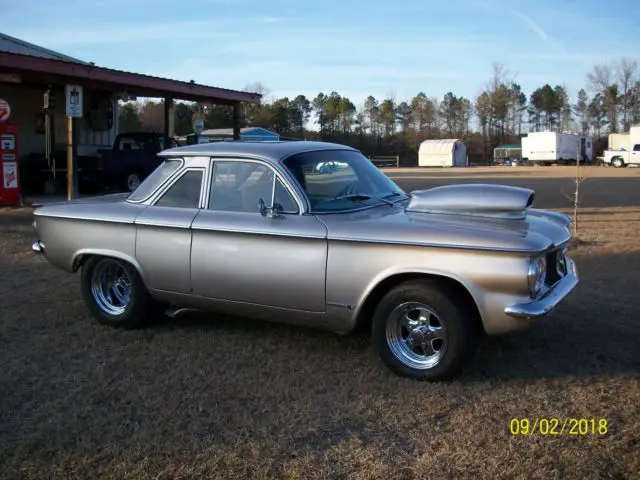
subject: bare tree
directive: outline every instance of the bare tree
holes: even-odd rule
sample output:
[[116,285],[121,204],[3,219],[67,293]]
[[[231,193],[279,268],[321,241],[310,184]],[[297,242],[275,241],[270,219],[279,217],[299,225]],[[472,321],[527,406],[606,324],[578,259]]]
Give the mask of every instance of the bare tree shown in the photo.
[[260,82],[259,81],[257,82],[251,82],[246,85],[243,90],[246,92],[256,93],[261,94],[263,98],[267,96],[270,92],[271,93],[269,89]]
[[623,130],[625,131],[629,130],[631,121],[630,116],[633,104],[632,93],[635,82],[636,73],[638,66],[638,61],[634,59],[622,58],[617,64],[617,78],[621,88],[622,100],[622,117]]
[[613,72],[613,67],[609,64],[600,64],[594,66],[593,70],[587,74],[587,82],[590,89],[597,93],[603,93],[613,82],[614,77]]
[[587,179],[584,174],[584,167],[581,168],[581,150],[578,146],[576,157],[576,169],[574,177],[574,182],[575,188],[572,196],[573,204],[573,235],[577,240],[578,230],[579,210],[583,199],[580,190],[580,184]]
[[486,85],[485,90],[490,94],[494,92],[502,85],[509,84],[513,83],[514,79],[511,77],[509,72],[503,64],[499,62],[494,62],[492,65],[492,76]]

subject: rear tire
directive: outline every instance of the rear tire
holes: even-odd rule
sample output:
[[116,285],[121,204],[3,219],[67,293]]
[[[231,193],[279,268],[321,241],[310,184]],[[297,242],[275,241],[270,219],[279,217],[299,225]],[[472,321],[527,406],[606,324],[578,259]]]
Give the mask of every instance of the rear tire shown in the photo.
[[614,157],[616,158],[612,159],[612,165],[616,168],[620,168],[624,166],[624,164],[623,160],[619,157]]
[[421,381],[438,381],[447,380],[455,376],[475,349],[478,340],[476,317],[467,305],[454,300],[455,295],[435,281],[429,279],[404,282],[391,289],[382,299],[376,309],[372,323],[372,335],[375,348],[386,366],[397,375]]
[[93,317],[101,324],[117,328],[133,329],[143,326],[152,317],[160,315],[162,306],[153,300],[149,294],[139,273],[130,263],[115,258],[95,256],[88,259],[82,266],[81,279],[81,290],[84,301]]

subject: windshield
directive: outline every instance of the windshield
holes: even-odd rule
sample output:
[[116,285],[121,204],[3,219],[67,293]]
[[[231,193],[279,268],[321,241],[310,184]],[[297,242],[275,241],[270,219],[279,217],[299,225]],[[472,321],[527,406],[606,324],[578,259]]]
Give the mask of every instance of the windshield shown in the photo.
[[315,213],[326,213],[349,210],[374,205],[383,205],[392,201],[406,198],[406,194],[389,178],[359,152],[351,150],[327,150],[321,151],[306,152],[294,155],[284,161],[285,167],[291,172],[307,195],[311,204],[311,211]]
[[182,160],[178,159],[168,159],[159,165],[127,198],[129,201],[142,201],[150,195],[176,171],[182,166]]

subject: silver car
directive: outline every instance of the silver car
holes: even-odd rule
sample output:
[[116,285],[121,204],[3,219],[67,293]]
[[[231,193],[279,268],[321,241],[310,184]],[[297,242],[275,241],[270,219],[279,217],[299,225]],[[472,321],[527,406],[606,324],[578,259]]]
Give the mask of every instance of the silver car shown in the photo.
[[473,352],[478,338],[523,329],[555,307],[579,283],[573,261],[566,256],[572,218],[564,214],[533,209],[534,191],[501,185],[454,185],[406,193],[359,152],[347,146],[320,142],[219,142],[163,150],[164,162],[131,194],[115,194],[44,206],[34,210],[35,252],[43,254],[51,264],[71,273],[81,270],[81,291],[88,308],[98,322],[115,327],[134,328],[159,315],[177,316],[192,309],[225,313],[314,327],[345,333],[364,328],[371,329],[373,342],[384,363],[396,374],[420,380],[441,380],[453,377]]

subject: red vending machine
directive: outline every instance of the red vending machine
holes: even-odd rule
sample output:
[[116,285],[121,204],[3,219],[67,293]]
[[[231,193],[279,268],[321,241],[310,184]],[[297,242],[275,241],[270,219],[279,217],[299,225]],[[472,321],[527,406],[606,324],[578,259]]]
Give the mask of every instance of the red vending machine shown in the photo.
[[19,182],[19,169],[18,165],[19,159],[18,129],[16,125],[5,122],[0,122],[0,173],[2,182],[0,185],[0,206],[15,205],[21,204]]

